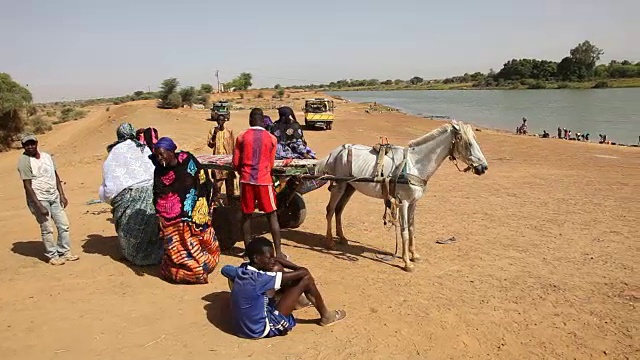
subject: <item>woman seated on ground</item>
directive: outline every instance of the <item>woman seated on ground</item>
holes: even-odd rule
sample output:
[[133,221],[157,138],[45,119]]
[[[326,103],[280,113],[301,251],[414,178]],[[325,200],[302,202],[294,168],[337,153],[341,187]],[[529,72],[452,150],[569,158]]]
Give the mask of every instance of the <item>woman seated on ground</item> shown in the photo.
[[272,126],[271,132],[277,139],[276,159],[316,159],[315,153],[308,147],[304,137],[302,129],[295,117],[293,110],[289,107],[281,107],[279,110],[279,119]]
[[149,158],[151,151],[136,139],[133,126],[128,123],[122,123],[117,130],[117,141],[107,147],[108,156],[103,165],[103,182],[99,190],[99,198],[112,206],[112,211],[121,251],[124,257],[133,264],[140,266],[159,264],[163,253],[163,244],[159,237],[159,227],[153,204],[153,181],[154,167]]
[[170,138],[162,137],[155,145],[154,152],[157,162],[154,177],[153,199],[159,219],[161,236],[165,244],[165,250],[160,271],[165,279],[177,283],[208,283],[208,276],[215,268],[219,261],[220,249],[213,229],[209,210],[211,182],[198,160],[189,152],[181,151],[176,152],[177,146]]

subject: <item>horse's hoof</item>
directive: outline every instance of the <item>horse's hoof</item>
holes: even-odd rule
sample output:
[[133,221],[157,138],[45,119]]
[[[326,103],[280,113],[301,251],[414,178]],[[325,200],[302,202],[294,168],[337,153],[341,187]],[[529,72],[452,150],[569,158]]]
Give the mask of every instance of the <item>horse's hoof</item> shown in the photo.
[[415,269],[413,265],[405,265],[404,270],[405,271],[410,273],[414,271]]
[[332,240],[327,240],[325,243],[325,248],[329,250],[334,250],[335,248],[335,242]]
[[348,245],[348,240],[345,238],[343,237],[338,239],[337,243],[341,245]]
[[414,257],[410,260],[413,262],[416,263],[420,263],[424,260],[420,257]]

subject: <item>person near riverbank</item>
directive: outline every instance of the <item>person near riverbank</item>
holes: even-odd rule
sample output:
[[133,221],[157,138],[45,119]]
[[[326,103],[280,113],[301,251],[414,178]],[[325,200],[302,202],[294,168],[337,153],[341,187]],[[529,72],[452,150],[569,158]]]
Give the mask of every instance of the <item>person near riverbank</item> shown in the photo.
[[[295,327],[296,323],[293,313],[299,303],[301,296],[305,295],[316,309],[320,316],[319,326],[328,326],[344,319],[346,315],[345,310],[329,310],[325,303],[312,275],[307,269],[280,258],[275,257],[273,245],[269,240],[263,237],[257,237],[249,243],[246,250],[249,261],[237,267],[231,292],[231,305],[233,325],[238,336],[251,339],[266,338],[286,335]],[[275,292],[282,289],[282,295],[277,302],[273,299]]]
[[272,238],[275,244],[276,256],[281,257],[285,256],[282,252],[280,230],[277,215],[276,195],[272,175],[272,171],[276,157],[277,139],[264,128],[264,115],[262,109],[255,108],[250,111],[249,120],[250,128],[240,133],[236,139],[232,161],[234,167],[240,176],[241,207],[243,214],[243,230],[245,253],[251,239],[252,232],[251,227],[251,219],[257,205],[258,210],[267,214]]
[[559,127],[557,129],[557,137],[558,139],[562,139],[562,129],[563,128]]
[[516,133],[519,135],[527,135],[528,133],[527,121],[526,117],[523,117],[522,119],[522,123],[518,128],[517,126]]
[[307,144],[301,126],[297,121],[293,110],[289,106],[278,108],[279,118],[273,125],[271,132],[277,139],[277,144],[276,159],[315,159],[316,155]]
[[[48,263],[52,265],[62,265],[69,261],[75,261],[80,258],[72,253],[69,229],[69,221],[65,209],[68,204],[60,178],[57,172],[57,166],[51,155],[38,149],[38,138],[33,134],[25,134],[21,139],[21,143],[24,150],[18,161],[17,168],[23,184],[28,208],[34,216],[40,227],[42,240],[45,247],[45,255],[48,259]],[[58,235],[57,242],[54,241],[53,228],[55,224]]]
[[[232,130],[225,126],[227,120],[224,115],[219,115],[216,119],[217,125],[209,132],[207,146],[213,150],[213,155],[232,155],[233,153],[235,138]],[[219,170],[211,170],[215,192],[216,195],[221,192],[222,183],[224,183],[227,197],[227,204],[232,201],[235,191],[235,174],[233,171]]]
[[209,206],[211,181],[200,163],[190,152],[178,151],[174,141],[166,136],[158,140],[155,146],[156,166],[154,173],[154,203],[159,220],[161,237],[164,243],[164,254],[161,264],[161,273],[166,280],[177,283],[198,284],[208,283],[208,276],[215,268],[220,258],[220,248],[213,229]]
[[125,122],[119,126],[116,132],[117,141],[107,147],[108,155],[103,165],[103,181],[99,189],[99,199],[112,206],[112,212],[121,252],[126,259],[134,265],[143,266],[159,264],[163,254],[163,245],[159,233],[159,225],[153,202],[154,165],[150,159],[151,151],[147,146],[136,138],[133,126]]

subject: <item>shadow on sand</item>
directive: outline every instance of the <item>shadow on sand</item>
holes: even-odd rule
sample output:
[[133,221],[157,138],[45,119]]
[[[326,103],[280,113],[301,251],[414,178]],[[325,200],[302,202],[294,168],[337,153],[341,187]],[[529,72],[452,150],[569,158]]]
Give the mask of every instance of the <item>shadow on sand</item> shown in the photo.
[[44,253],[45,251],[44,245],[42,241],[20,241],[12,244],[12,248],[11,251],[16,254],[37,259],[44,262],[48,262],[48,259]]
[[201,299],[207,302],[204,307],[208,321],[217,328],[225,333],[236,336],[233,330],[232,320],[230,298],[230,291],[219,291],[206,295]]
[[132,270],[137,276],[144,276],[146,275],[160,278],[160,270],[158,265],[144,266],[137,266],[127,261],[122,255],[120,251],[119,244],[117,236],[105,236],[98,234],[90,234],[82,244],[83,252],[89,254],[96,254],[110,257],[113,260],[123,264]]
[[298,230],[290,229],[282,229],[281,234],[282,238],[292,241],[299,245],[285,245],[288,246],[311,250],[323,254],[330,255],[338,259],[353,262],[361,259],[365,259],[381,263],[390,266],[402,269],[402,266],[391,263],[382,258],[383,256],[388,257],[393,261],[394,255],[382,250],[369,247],[359,242],[350,240],[348,245],[336,244],[335,250],[329,250],[324,247],[324,243],[325,239],[324,235],[316,234]]

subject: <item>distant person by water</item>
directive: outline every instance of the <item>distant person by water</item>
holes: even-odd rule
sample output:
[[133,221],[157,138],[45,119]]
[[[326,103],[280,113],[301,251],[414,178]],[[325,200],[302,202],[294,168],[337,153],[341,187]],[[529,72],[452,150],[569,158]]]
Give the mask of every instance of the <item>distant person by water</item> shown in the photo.
[[526,117],[523,117],[522,120],[522,124],[518,127],[516,129],[516,134],[521,135],[527,135],[528,133],[527,121]]
[[559,127],[557,129],[557,138],[560,139],[562,138],[562,129],[563,128]]
[[543,132],[541,136],[543,138],[549,138],[550,136],[550,134],[545,130],[543,130]]

